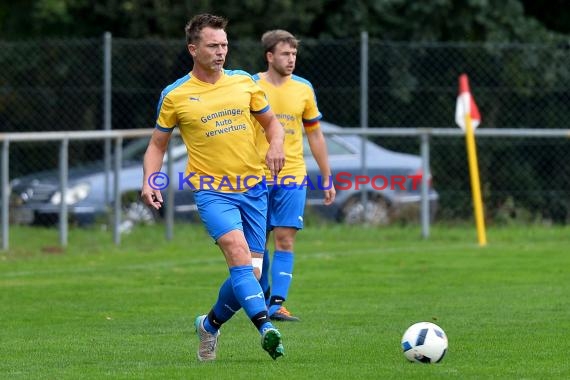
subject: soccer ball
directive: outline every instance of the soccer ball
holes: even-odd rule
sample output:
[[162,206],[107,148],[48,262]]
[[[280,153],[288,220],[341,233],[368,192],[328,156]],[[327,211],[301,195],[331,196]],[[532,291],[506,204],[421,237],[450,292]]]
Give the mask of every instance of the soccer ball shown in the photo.
[[447,352],[448,344],[448,340],[444,330],[435,324],[430,322],[420,322],[414,324],[407,329],[402,338],[401,342],[404,355],[410,362],[425,363],[437,363],[441,361]]

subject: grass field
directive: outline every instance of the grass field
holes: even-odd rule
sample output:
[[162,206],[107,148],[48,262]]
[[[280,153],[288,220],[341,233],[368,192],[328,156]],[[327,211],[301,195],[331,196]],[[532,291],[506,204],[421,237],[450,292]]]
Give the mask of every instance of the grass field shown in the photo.
[[[176,225],[174,240],[165,242],[163,227],[140,227],[123,237],[121,247],[114,247],[110,233],[93,230],[71,230],[68,247],[62,252],[57,251],[57,231],[19,227],[11,230],[10,252],[0,252],[0,378],[8,379],[332,379],[570,379],[567,339],[570,335],[570,227],[512,227],[487,230],[488,247],[478,247],[473,227],[433,226],[429,240],[421,240],[419,228],[309,227],[298,235],[295,277],[287,306],[303,319],[301,323],[280,323],[287,355],[274,362],[260,347],[258,334],[242,311],[223,327],[216,363],[198,363],[194,356],[198,341],[191,326],[195,315],[207,312],[217,296],[218,286],[228,274],[221,254],[208,238],[200,225]],[[436,322],[448,333],[449,351],[442,363],[435,365],[411,364],[404,359],[400,347],[401,335],[410,324],[423,320]]]

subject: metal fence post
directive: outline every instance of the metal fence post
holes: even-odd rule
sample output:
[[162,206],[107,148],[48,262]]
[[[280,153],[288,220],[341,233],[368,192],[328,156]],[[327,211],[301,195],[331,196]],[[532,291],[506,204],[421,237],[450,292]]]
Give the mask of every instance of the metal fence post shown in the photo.
[[59,164],[60,170],[60,191],[61,197],[59,215],[59,239],[61,247],[66,247],[68,242],[68,207],[67,203],[68,183],[68,158],[69,138],[62,138],[60,145],[60,160]]
[[421,216],[422,236],[425,240],[429,237],[430,231],[430,206],[429,195],[428,180],[431,176],[429,159],[429,132],[423,132],[421,135],[421,149],[422,168],[421,191]]
[[9,175],[8,176],[9,166],[9,147],[10,143],[9,139],[5,139],[2,144],[1,165],[1,177],[0,186],[2,186],[2,200],[1,207],[2,215],[1,219],[2,227],[2,250],[6,252],[9,248],[9,217],[8,213],[9,201],[9,185],[8,181]]
[[[112,108],[112,56],[112,34],[109,32],[105,32],[103,36],[104,45],[103,48],[103,130],[112,130]],[[104,180],[105,187],[104,201],[107,206],[109,203],[110,195],[109,178],[111,170],[111,139],[104,139],[104,161],[105,175]]]
[[167,189],[166,198],[166,213],[165,217],[166,227],[166,239],[170,241],[173,239],[174,221],[174,210],[175,206],[174,204],[175,188],[174,190],[173,163],[172,144],[169,144],[168,147],[167,174],[167,175],[170,180],[170,184]]
[[121,213],[122,209],[122,204],[120,186],[120,180],[122,164],[122,148],[123,136],[118,136],[115,141],[114,172],[114,184],[113,188],[114,196],[114,213],[113,234],[114,244],[119,245],[121,241],[121,225],[122,217]]
[[[368,85],[369,87],[368,78],[368,55],[369,51],[368,40],[368,33],[364,30],[361,34],[361,60],[360,67],[361,71],[360,82],[361,107],[360,108],[360,120],[361,128],[368,129]],[[361,138],[361,171],[365,177],[367,174],[367,165],[366,161],[367,157],[366,150],[367,136],[363,135]],[[366,218],[368,198],[367,189],[364,186],[361,195],[361,200],[363,208],[362,222],[366,222]]]

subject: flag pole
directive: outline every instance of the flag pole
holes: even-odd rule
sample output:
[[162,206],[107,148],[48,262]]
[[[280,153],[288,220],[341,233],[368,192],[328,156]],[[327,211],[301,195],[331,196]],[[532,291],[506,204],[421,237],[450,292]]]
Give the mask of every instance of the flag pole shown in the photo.
[[479,245],[483,246],[487,244],[485,229],[480,181],[479,177],[478,164],[474,131],[481,121],[481,117],[477,106],[470,92],[468,78],[466,74],[461,74],[459,78],[459,94],[457,99],[455,121],[465,132],[466,146],[467,150],[471,189]]
[[[470,174],[474,211],[479,245],[484,246],[487,244],[485,227],[481,193],[480,188],[480,181],[478,167],[478,163],[475,140],[471,117],[470,113],[466,111],[465,116],[466,142]],[[466,97],[463,101],[469,101]]]

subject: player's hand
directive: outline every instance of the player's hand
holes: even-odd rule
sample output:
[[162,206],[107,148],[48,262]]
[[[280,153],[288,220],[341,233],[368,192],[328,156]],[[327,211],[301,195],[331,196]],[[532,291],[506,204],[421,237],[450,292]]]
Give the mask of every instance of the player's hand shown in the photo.
[[271,144],[266,155],[266,164],[270,171],[272,176],[273,177],[277,176],[284,166],[285,162],[285,155],[281,144],[277,145]]
[[324,199],[323,201],[324,205],[330,205],[334,202],[336,195],[336,190],[332,181],[332,176],[322,176],[323,182],[322,187],[324,190]]
[[147,205],[157,210],[161,208],[164,202],[163,201],[162,195],[160,191],[154,189],[148,188],[141,190],[141,200]]

